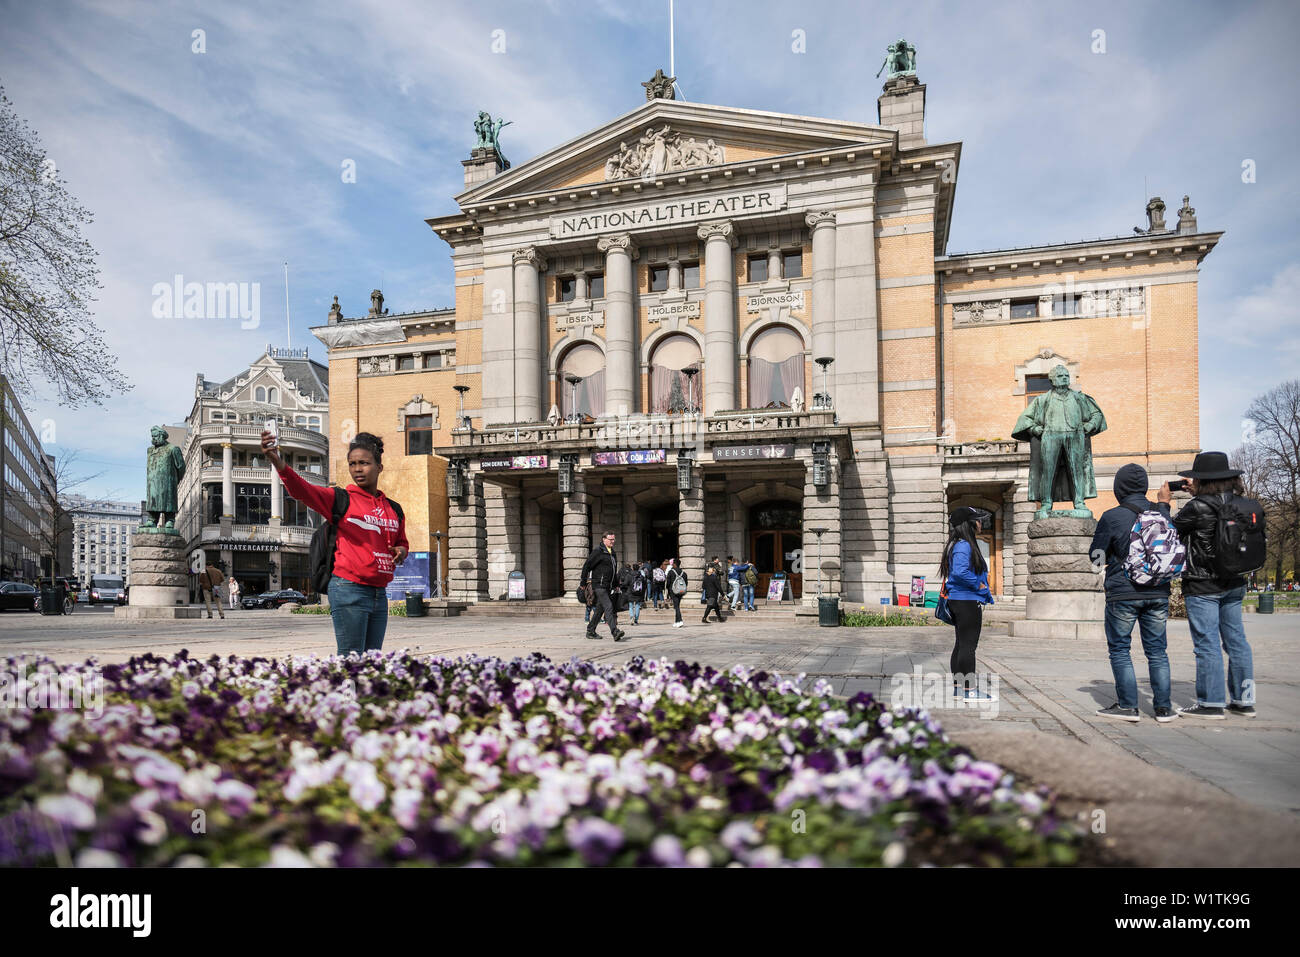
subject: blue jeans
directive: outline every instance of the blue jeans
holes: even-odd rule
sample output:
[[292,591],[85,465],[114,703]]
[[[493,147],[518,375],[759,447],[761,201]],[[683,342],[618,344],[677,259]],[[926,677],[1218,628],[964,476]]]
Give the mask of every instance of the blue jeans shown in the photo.
[[754,598],[754,586],[745,583],[742,587],[742,596],[745,609],[749,611],[755,611]]
[[728,579],[728,602],[733,610],[740,604],[740,591],[741,585],[739,579]]
[[638,622],[643,602],[635,600],[629,600],[629,612],[631,620],[634,622]]
[[1166,623],[1168,614],[1168,598],[1161,597],[1138,600],[1107,602],[1104,625],[1119,706],[1128,709],[1138,708],[1137,683],[1130,652],[1131,635],[1135,622],[1139,625],[1142,645],[1147,661],[1154,708],[1171,708],[1170,668],[1167,653]]
[[1225,683],[1222,654],[1225,650],[1228,655],[1227,693],[1232,704],[1254,706],[1255,700],[1252,652],[1245,635],[1242,620],[1242,601],[1246,590],[1244,586],[1221,593],[1208,595],[1187,595],[1185,600],[1196,660],[1196,702],[1198,706],[1225,707]]
[[385,588],[359,584],[335,575],[331,577],[328,592],[338,654],[343,655],[381,649],[388,619],[388,603]]

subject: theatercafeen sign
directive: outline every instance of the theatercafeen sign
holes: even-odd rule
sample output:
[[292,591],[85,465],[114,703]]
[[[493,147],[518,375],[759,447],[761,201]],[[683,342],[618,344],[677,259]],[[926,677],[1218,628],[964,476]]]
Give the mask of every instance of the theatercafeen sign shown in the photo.
[[557,239],[594,235],[606,232],[645,229],[747,214],[764,214],[785,208],[787,201],[785,184],[779,184],[764,188],[711,194],[664,202],[633,204],[598,212],[552,217],[549,226],[550,236]]
[[238,552],[266,552],[279,551],[283,545],[279,542],[225,539],[215,539],[202,542],[203,547],[216,548]]

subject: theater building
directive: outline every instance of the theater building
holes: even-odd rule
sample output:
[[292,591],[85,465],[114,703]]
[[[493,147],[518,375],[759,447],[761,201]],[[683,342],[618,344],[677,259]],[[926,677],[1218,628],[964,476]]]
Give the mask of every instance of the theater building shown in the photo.
[[[1172,229],[1153,199],[1145,232],[1105,240],[963,254],[948,252],[962,144],[924,138],[925,86],[909,75],[886,82],[874,123],[735,109],[654,96],[609,123],[512,167],[491,147],[472,150],[455,213],[427,220],[450,250],[455,274],[455,307],[388,317],[380,302],[364,317],[346,320],[338,306],[316,334],[330,346],[332,421],[394,438],[403,497],[427,503],[425,532],[448,524],[450,595],[470,601],[503,599],[512,572],[522,572],[527,598],[571,595],[591,543],[613,529],[622,559],[680,558],[695,582],[708,556],[735,554],[757,562],[764,594],[772,574],[785,573],[795,598],[809,603],[819,590],[871,605],[908,593],[914,574],[934,580],[950,509],[969,503],[995,517],[984,539],[995,594],[1014,603],[1026,593],[1029,447],[1009,438],[1013,423],[1058,363],[1103,407],[1110,428],[1092,440],[1100,489],[1126,460],[1141,462],[1158,478],[1188,465],[1198,446],[1196,285],[1198,265],[1222,234],[1201,232],[1186,200]],[[1090,504],[1098,513],[1114,502],[1107,490]]]

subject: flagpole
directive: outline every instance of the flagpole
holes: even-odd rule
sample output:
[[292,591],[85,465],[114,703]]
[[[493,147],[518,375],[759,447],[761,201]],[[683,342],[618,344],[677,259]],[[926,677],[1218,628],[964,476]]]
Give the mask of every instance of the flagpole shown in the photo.
[[669,76],[676,77],[675,64],[675,41],[674,30],[675,32],[674,0],[670,0],[670,65]]
[[291,330],[289,312],[289,296],[288,271],[287,260],[284,265],[286,313],[286,339],[288,348],[292,349],[291,336]]

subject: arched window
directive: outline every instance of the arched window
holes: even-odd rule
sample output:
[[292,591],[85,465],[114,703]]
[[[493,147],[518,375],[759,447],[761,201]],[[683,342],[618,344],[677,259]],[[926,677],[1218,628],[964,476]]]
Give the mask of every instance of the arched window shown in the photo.
[[687,335],[677,334],[666,337],[657,345],[651,358],[650,377],[650,404],[652,413],[679,413],[700,407],[702,384],[698,375],[694,377],[694,382],[681,371],[690,368],[699,369],[700,351],[694,339]]
[[266,402],[266,388],[259,386],[255,388],[254,395],[254,400],[258,402]]
[[748,404],[750,408],[764,408],[774,404],[790,406],[796,387],[805,398],[803,340],[796,331],[786,326],[777,325],[766,329],[753,339],[749,348]]
[[278,388],[272,386],[268,391],[268,397],[267,401],[271,404],[278,404],[279,400],[279,395]]
[[[557,379],[561,398],[560,407],[565,417],[577,412],[595,417],[604,414],[605,368],[605,357],[601,349],[594,344],[586,343],[575,346],[564,354],[559,366]],[[580,381],[572,385],[566,379],[571,374],[578,377]]]

